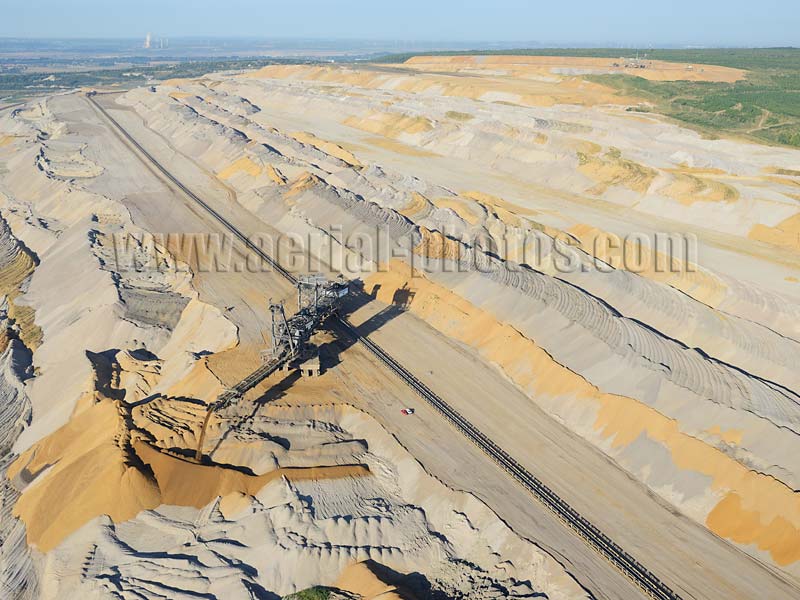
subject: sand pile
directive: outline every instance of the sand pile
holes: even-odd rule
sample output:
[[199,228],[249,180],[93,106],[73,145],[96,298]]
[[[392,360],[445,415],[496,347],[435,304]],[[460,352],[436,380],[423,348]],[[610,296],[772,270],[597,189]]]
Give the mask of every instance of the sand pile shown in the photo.
[[461,244],[451,239],[449,239],[440,232],[436,231],[431,231],[424,227],[420,228],[421,239],[420,243],[414,248],[414,252],[426,258],[436,258],[459,261],[465,254],[465,251]]
[[624,158],[618,148],[611,148],[601,155],[578,152],[579,171],[595,181],[596,185],[586,192],[595,195],[602,195],[612,186],[621,186],[641,194],[646,193],[657,175],[655,170]]
[[338,145],[328,141],[320,139],[308,132],[294,132],[290,136],[303,144],[308,144],[329,155],[341,160],[351,167],[360,167],[362,166],[356,157],[350,152]]
[[[537,579],[548,582],[540,590],[555,598],[585,596],[549,557],[508,530],[478,533],[495,519],[485,507],[466,495],[453,493],[425,474],[397,443],[366,415],[345,406],[272,406],[253,411],[248,406],[214,430],[213,442],[230,463],[200,466],[158,448],[159,440],[132,442],[137,455],[151,467],[165,506],[114,525],[104,517],[93,519],[49,554],[45,573],[62,572],[51,594],[78,593],[108,589],[107,569],[118,569],[117,589],[138,591],[151,598],[172,587],[172,598],[192,593],[224,593],[236,598],[249,588],[283,595],[315,585],[330,585],[370,597],[429,598],[432,588],[448,594],[468,594],[476,598],[533,596]],[[249,474],[246,462],[256,455],[247,451],[245,439],[268,439],[272,436],[296,454],[325,463],[338,455],[347,462],[355,451],[361,464],[312,467],[280,467],[260,476]],[[397,577],[412,570],[424,573],[411,581],[425,595],[378,595],[393,590],[394,585],[378,584],[380,575],[367,576],[364,565],[347,567],[362,560],[376,560]],[[495,566],[498,552],[508,557],[502,569]],[[72,575],[72,564],[81,564],[80,575]],[[149,573],[147,586],[142,590],[143,573]],[[187,577],[197,567],[202,577]]]
[[[135,456],[131,454],[126,444],[128,435],[122,410],[112,402],[97,403],[71,419],[68,424],[19,457],[9,472],[9,476],[23,485],[35,481],[40,474],[43,479],[24,492],[15,507],[15,513],[27,524],[28,542],[44,552],[50,551],[66,537],[96,516],[107,515],[117,521],[124,521],[133,517],[145,508],[154,508],[161,503],[159,491],[145,471],[137,466]],[[42,473],[48,466],[54,464],[46,473]]]
[[782,221],[773,227],[769,227],[761,224],[756,225],[749,233],[748,237],[771,244],[782,246],[795,251],[800,250],[800,214],[797,214]]
[[364,600],[416,600],[415,596],[392,585],[382,580],[378,573],[381,569],[380,565],[368,562],[353,564],[342,573],[336,583],[338,588],[356,595]]
[[263,170],[259,165],[254,162],[252,158],[245,156],[243,156],[232,163],[220,171],[217,175],[222,179],[229,179],[239,173],[245,173],[253,177],[257,177],[262,174]]
[[418,116],[405,115],[401,113],[387,111],[370,113],[359,119],[349,118],[344,121],[345,124],[384,137],[396,139],[414,145],[421,135],[432,130],[434,126],[428,119]]
[[714,172],[703,174],[703,170],[699,173],[688,170],[674,170],[675,178],[671,183],[660,190],[664,194],[686,205],[690,205],[696,202],[723,202],[728,203],[738,201],[740,194],[737,188],[714,179],[712,175],[725,175],[724,173]]
[[410,200],[407,206],[397,212],[407,217],[414,219],[426,216],[432,209],[432,203],[423,195],[417,192],[413,192],[410,196]]

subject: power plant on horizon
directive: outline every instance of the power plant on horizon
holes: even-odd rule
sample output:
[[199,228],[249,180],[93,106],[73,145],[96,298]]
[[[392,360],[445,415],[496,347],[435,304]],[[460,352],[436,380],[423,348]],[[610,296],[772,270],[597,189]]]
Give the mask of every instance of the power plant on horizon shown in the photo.
[[169,47],[168,38],[158,38],[157,43],[158,45],[154,44],[151,34],[148,32],[145,37],[143,48],[146,49],[164,49]]

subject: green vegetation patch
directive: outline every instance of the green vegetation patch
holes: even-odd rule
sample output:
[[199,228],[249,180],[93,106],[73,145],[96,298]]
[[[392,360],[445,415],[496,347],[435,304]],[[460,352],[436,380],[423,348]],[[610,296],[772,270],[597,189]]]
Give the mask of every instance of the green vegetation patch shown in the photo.
[[752,70],[744,80],[731,83],[678,81],[670,82],[649,81],[639,77],[627,75],[605,75],[589,76],[591,80],[611,86],[625,95],[640,97],[653,104],[652,110],[692,126],[708,134],[724,133],[753,138],[763,142],[783,144],[800,147],[800,53],[795,53],[796,61],[789,69],[783,61],[781,68]]
[[459,121],[468,121],[472,119],[473,115],[457,111],[447,111],[444,115],[448,118]]
[[331,590],[323,587],[316,586],[284,597],[284,600],[328,600],[331,595]]

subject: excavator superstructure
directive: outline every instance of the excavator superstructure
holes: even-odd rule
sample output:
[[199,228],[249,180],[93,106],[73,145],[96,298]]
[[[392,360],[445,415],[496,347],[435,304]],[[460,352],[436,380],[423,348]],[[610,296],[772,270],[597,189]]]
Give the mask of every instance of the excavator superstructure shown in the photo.
[[207,428],[211,415],[239,401],[245,393],[278,370],[298,368],[315,351],[310,341],[315,331],[331,316],[337,312],[344,298],[349,294],[351,284],[341,276],[334,280],[329,280],[319,273],[300,277],[297,281],[298,311],[287,319],[283,302],[270,304],[272,341],[270,348],[262,352],[262,365],[252,373],[230,388],[225,390],[216,400],[209,405],[201,430],[195,455],[195,460],[200,461]]

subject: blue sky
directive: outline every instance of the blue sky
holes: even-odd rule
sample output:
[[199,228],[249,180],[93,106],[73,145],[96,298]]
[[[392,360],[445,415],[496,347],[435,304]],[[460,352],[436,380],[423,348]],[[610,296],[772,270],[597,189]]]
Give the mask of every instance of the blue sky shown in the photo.
[[137,2],[114,0],[0,0],[0,36],[25,37],[140,37],[149,31],[162,36],[241,36],[431,40],[539,41],[545,43],[612,43],[634,45],[800,45],[800,3],[796,0],[649,0],[546,0],[467,0],[459,1],[415,0],[280,0],[141,0]]

